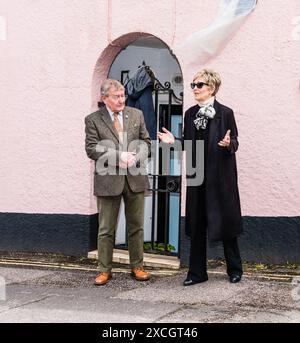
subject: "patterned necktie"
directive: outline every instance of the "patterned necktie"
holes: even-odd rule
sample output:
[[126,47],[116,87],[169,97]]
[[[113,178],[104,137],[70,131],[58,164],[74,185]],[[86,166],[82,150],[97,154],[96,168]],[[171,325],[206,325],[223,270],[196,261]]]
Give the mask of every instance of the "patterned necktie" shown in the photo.
[[118,112],[114,112],[114,125],[118,133],[120,142],[122,142],[123,138],[123,130],[118,117],[119,113]]

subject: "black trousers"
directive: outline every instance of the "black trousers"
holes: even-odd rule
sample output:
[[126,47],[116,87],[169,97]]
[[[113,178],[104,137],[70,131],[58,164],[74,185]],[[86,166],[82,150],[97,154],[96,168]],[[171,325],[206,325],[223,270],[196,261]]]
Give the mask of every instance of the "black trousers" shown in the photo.
[[[188,277],[195,281],[199,281],[207,279],[207,220],[206,215],[205,192],[205,187],[200,187],[195,193],[191,192],[188,197],[187,206],[189,206],[189,210],[192,210],[193,214],[189,219],[191,244],[190,245],[190,255]],[[242,263],[238,246],[237,237],[230,240],[223,241],[223,245],[227,268],[227,273],[229,276],[234,274],[238,275],[242,275],[243,272],[242,267]]]

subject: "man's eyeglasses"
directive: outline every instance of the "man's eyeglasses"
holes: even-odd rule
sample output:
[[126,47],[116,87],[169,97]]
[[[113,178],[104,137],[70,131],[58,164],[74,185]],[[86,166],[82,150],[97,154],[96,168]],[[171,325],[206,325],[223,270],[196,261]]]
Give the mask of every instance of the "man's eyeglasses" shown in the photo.
[[119,99],[123,99],[121,100],[125,99],[125,94],[119,95],[110,95],[112,94],[108,95],[109,97],[116,101]]
[[199,83],[191,83],[190,85],[193,90],[196,86],[198,89],[204,88],[202,87],[205,85],[210,86],[206,83],[202,82],[197,82]]

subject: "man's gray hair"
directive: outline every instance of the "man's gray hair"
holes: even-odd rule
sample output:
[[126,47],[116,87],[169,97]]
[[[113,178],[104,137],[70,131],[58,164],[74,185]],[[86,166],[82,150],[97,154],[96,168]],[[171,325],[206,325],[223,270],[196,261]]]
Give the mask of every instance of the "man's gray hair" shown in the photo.
[[117,80],[111,79],[107,79],[102,82],[100,91],[101,95],[101,97],[105,97],[109,95],[109,92],[111,88],[114,88],[116,90],[124,90],[124,86]]

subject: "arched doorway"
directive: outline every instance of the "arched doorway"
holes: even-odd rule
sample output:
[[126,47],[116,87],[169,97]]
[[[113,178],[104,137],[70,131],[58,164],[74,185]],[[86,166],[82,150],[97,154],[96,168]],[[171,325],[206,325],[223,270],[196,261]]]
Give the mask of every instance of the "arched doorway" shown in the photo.
[[[145,114],[145,110],[138,105],[130,105],[142,109],[146,118],[146,124],[148,125],[150,114],[155,122],[155,134],[152,127],[150,135],[155,139],[157,131],[163,126],[169,129],[177,136],[181,136],[183,112],[182,108],[183,80],[181,68],[176,58],[166,44],[158,38],[152,35],[144,33],[129,33],[112,42],[103,52],[97,62],[93,79],[92,106],[93,110],[97,110],[101,81],[108,77],[119,80],[126,86],[127,81],[134,78],[140,68],[145,67],[155,76],[152,98],[153,114],[149,113]],[[145,203],[145,249],[151,252],[155,251],[161,253],[179,255],[180,200],[180,165],[179,161],[174,153],[170,163],[170,177],[161,177],[157,175],[149,175],[152,190]],[[119,221],[116,237],[116,246],[121,247],[126,247],[126,238],[125,219],[123,206],[121,206]],[[166,191],[168,183],[175,180],[179,185],[175,191]],[[149,132],[151,128],[147,127]]]

